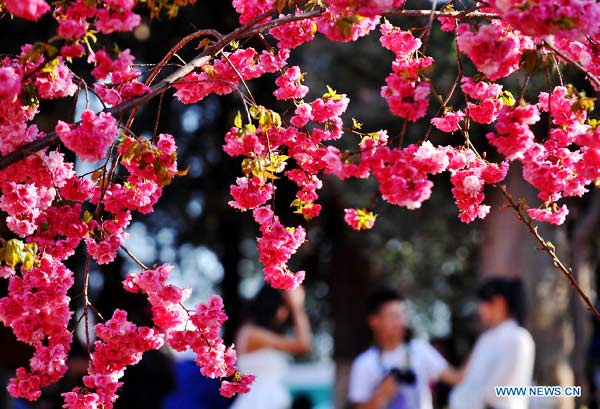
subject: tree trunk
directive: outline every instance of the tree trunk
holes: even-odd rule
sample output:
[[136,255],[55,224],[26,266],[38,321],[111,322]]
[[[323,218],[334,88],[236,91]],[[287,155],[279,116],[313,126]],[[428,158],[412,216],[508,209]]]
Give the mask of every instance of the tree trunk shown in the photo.
[[[591,299],[595,299],[595,287],[593,278],[592,253],[592,238],[595,232],[600,216],[600,191],[595,191],[590,205],[576,217],[573,232],[571,250],[571,261],[575,278],[583,290]],[[594,319],[591,314],[573,290],[571,300],[570,309],[573,317],[574,337],[575,346],[572,359],[575,378],[575,384],[582,386],[582,404],[589,404],[590,387],[586,373],[586,365],[592,331],[591,320]]]
[[328,242],[328,246],[331,250],[329,283],[331,291],[331,318],[333,323],[334,357],[336,369],[334,391],[334,404],[336,409],[344,409],[348,407],[348,384],[352,362],[355,357],[369,346],[371,338],[367,322],[365,303],[366,296],[375,285],[381,284],[380,273],[373,263],[365,244],[368,240],[368,232],[350,232],[339,215],[343,212],[335,191],[325,207],[323,232],[328,236],[323,240]]

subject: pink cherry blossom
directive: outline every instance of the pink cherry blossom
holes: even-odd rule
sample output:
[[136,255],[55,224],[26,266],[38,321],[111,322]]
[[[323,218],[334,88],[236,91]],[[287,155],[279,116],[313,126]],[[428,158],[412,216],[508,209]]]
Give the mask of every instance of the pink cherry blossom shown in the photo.
[[29,20],[38,20],[39,18],[50,10],[50,7],[46,1],[42,0],[6,0],[5,4],[8,11],[13,14],[19,17]]
[[236,185],[231,185],[231,189],[230,192],[234,200],[229,202],[230,206],[243,210],[253,209],[267,202],[272,197],[274,190],[274,186],[270,183],[264,183],[257,177],[250,178],[237,178]]
[[97,115],[90,110],[85,110],[82,115],[82,119],[80,124],[75,126],[69,125],[62,121],[59,121],[56,127],[56,131],[59,137],[66,147],[70,149],[83,159],[90,162],[95,162],[101,160],[106,154],[108,147],[117,139],[118,130],[115,119],[110,114],[102,113]]
[[511,30],[509,26],[493,21],[489,24],[480,26],[476,32],[473,32],[468,24],[460,24],[457,29],[458,35],[458,45],[461,51],[470,58],[478,70],[485,74],[490,80],[494,81],[500,78],[506,77],[519,68],[519,64],[522,53],[525,50],[534,48],[534,44],[532,40]]
[[466,115],[460,110],[455,112],[451,111],[445,113],[442,117],[438,118],[434,118],[430,121],[435,127],[444,132],[453,132],[459,129],[459,122],[463,120]]

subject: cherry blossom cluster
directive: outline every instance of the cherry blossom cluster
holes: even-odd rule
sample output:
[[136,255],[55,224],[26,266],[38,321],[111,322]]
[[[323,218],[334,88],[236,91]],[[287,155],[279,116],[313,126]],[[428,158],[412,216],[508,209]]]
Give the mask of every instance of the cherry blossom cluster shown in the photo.
[[532,2],[524,0],[509,1],[499,0],[494,0],[487,3],[489,11],[496,12],[510,25],[524,34],[532,37],[545,38],[553,35],[573,40],[596,34],[600,28],[600,5],[594,0],[571,0],[561,1],[543,0]]
[[395,53],[396,58],[392,66],[393,71],[386,79],[386,85],[381,88],[381,96],[386,99],[393,114],[413,122],[421,118],[426,114],[429,104],[430,84],[422,79],[422,75],[432,66],[434,60],[430,57],[417,57],[417,51],[423,43],[409,32],[392,26],[388,21],[380,26],[382,35],[380,41],[383,47]]
[[[16,377],[11,379],[8,389],[12,396],[33,400],[41,396],[41,388],[58,381],[65,373],[67,369],[66,361],[72,339],[72,335],[67,327],[72,314],[69,308],[70,298],[66,295],[74,281],[73,273],[58,260],[49,255],[45,255],[31,263],[20,264],[17,269],[15,264],[9,274],[8,296],[0,299],[0,320],[6,327],[11,327],[17,339],[34,347],[35,351],[30,360],[30,369],[22,367],[17,370]],[[8,263],[3,272],[12,264]]]
[[214,296],[205,304],[200,304],[196,312],[192,314],[185,308],[183,304],[190,294],[191,290],[178,287],[167,283],[168,276],[172,270],[172,266],[164,264],[157,268],[129,274],[123,283],[125,290],[132,292],[142,292],[147,296],[152,309],[152,319],[163,335],[170,346],[179,351],[191,349],[197,354],[197,361],[203,375],[213,378],[232,378],[222,382],[222,391],[224,395],[230,397],[237,393],[247,392],[250,385],[254,378],[252,375],[243,375],[237,372],[235,366],[235,350],[231,347],[225,347],[223,340],[219,335],[219,330],[227,318],[223,308],[223,303],[220,297]]
[[[314,202],[319,198],[317,192],[322,186],[319,173],[335,173],[343,169],[339,150],[333,146],[324,146],[324,142],[339,139],[342,134],[342,115],[347,108],[349,99],[330,88],[323,96],[308,103],[298,99],[304,96],[305,91],[299,93],[295,90],[300,87],[301,75],[296,67],[291,67],[275,82],[281,87],[273,93],[280,98],[285,92],[285,99],[293,99],[297,105],[294,116],[290,120],[292,126],[282,127],[279,114],[259,106],[250,113],[258,123],[243,124],[240,115],[236,118],[234,126],[226,135],[224,149],[231,156],[244,156],[242,166],[245,176],[239,178],[230,190],[233,200],[230,205],[241,210],[256,209],[254,214],[263,235],[258,241],[259,258],[264,265],[265,279],[277,288],[293,288],[301,283],[304,273],[291,273],[287,266],[287,261],[304,240],[304,230],[300,228],[284,228],[276,217],[257,217],[273,211],[266,204],[275,193],[274,178],[285,169],[288,157],[294,159],[298,167],[285,172],[285,176],[296,184],[299,190],[292,204],[298,214],[310,219],[319,215],[322,206]],[[303,131],[310,124],[311,130]]]
[[[278,40],[277,45],[280,49],[286,49],[291,50],[305,43],[313,40],[317,29],[316,22],[312,19],[302,19],[285,24],[272,28],[268,33],[277,40]],[[302,10],[297,9],[295,14],[300,14]],[[283,17],[286,15],[282,15],[279,17]]]
[[306,233],[302,226],[287,228],[281,224],[278,217],[273,212],[269,205],[256,208],[253,212],[254,218],[259,225],[262,236],[257,239],[259,254],[259,258],[264,267],[264,272],[265,280],[275,288],[286,289],[290,289],[298,287],[302,282],[305,275],[304,271],[293,272],[287,267],[287,262],[305,240]]
[[488,24],[479,26],[476,31],[472,31],[472,26],[468,24],[459,24],[457,28],[458,38],[458,45],[463,53],[469,57],[479,72],[483,73],[492,81],[508,76],[518,69],[522,54],[525,50],[534,49],[535,45],[531,38],[523,35],[504,22],[499,22],[495,20]]
[[88,373],[83,380],[85,388],[76,388],[69,392],[63,394],[65,401],[64,408],[72,409],[93,408],[104,408],[111,409],[118,397],[117,392],[122,383],[118,381],[124,374],[125,367],[139,363],[144,352],[160,348],[163,344],[164,340],[162,335],[154,329],[147,327],[139,327],[127,320],[127,312],[116,309],[113,314],[112,318],[95,326],[95,332],[98,340],[94,342],[94,348],[89,365]]
[[77,154],[80,158],[89,162],[95,162],[99,161],[106,156],[107,148],[117,139],[118,131],[116,120],[111,115],[104,113],[97,115],[92,110],[85,110],[82,114],[81,123],[75,126],[70,125],[60,120],[56,127],[56,131],[63,144],[68,148]]
[[380,16],[365,16],[353,14],[342,14],[332,11],[326,11],[317,21],[318,32],[322,34],[330,40],[340,42],[351,42],[367,35],[376,28],[380,20]]
[[[0,318],[4,325],[11,327],[19,340],[30,344],[36,349],[28,368],[19,368],[9,387],[11,395],[35,401],[41,394],[41,389],[64,376],[72,335],[67,326],[72,315],[66,293],[73,284],[73,274],[61,263],[70,257],[81,242],[85,241],[89,255],[99,263],[111,262],[127,234],[125,230],[131,220],[131,211],[150,212],[165,187],[177,173],[176,148],[172,135],[160,134],[154,143],[132,138],[123,138],[121,149],[124,167],[129,172],[125,184],[111,183],[108,175],[97,173],[90,178],[76,176],[72,163],[57,151],[41,151],[0,171],[0,208],[7,213],[7,226],[16,234],[31,243],[27,263],[16,267],[12,240],[2,251],[11,256],[2,268],[2,277],[9,279],[9,295],[0,300]],[[97,3],[74,1],[56,8],[53,14],[59,21],[58,35],[65,40],[59,56],[54,45],[39,43],[23,46],[20,56],[3,58],[0,64],[0,153],[7,154],[44,136],[32,122],[38,111],[39,100],[69,97],[77,91],[74,76],[63,57],[76,58],[84,56],[83,39],[93,27],[87,20],[95,18],[95,27],[105,33],[120,30],[130,31],[141,19],[132,11],[136,1],[106,1]],[[54,129],[59,140],[82,160],[93,162],[104,160],[119,136],[119,126],[113,115],[85,110],[75,125],[60,120]],[[106,102],[113,105],[145,93],[149,89],[137,80],[140,73],[132,68],[134,59],[126,50],[112,60],[104,50],[89,51],[88,61],[95,65],[92,74],[98,80],[113,82],[93,86]],[[116,396],[121,369],[100,369],[106,360],[115,359],[115,348],[124,332],[120,331],[107,338],[102,337],[102,326],[95,332],[103,340],[95,345],[89,375],[83,383],[96,392],[80,396],[76,393],[65,396],[66,404],[75,407],[110,407]],[[138,340],[131,339],[138,346],[121,350],[120,358],[132,364],[140,360],[143,350],[158,348],[159,343],[147,329]],[[7,10],[19,17],[37,19],[51,8],[43,2],[6,2]],[[95,215],[84,208],[86,201],[97,206]]]
[[481,159],[474,156],[471,150],[456,152],[451,158],[449,165],[451,172],[452,193],[460,212],[460,220],[464,222],[468,223],[478,218],[484,219],[490,210],[489,206],[481,204],[485,198],[483,190],[485,184],[495,184],[501,182],[505,178],[509,165],[505,162],[499,165],[487,163]]
[[344,209],[345,213],[344,219],[347,224],[356,230],[370,229],[374,226],[376,217],[373,213],[365,209]]
[[[78,39],[84,36],[90,23],[86,20],[95,18],[94,25],[100,32],[107,34],[117,31],[130,31],[140,23],[140,16],[132,12],[138,0],[104,0],[96,2],[89,2],[82,0],[76,0],[67,5],[66,9],[60,8],[55,9],[60,24],[59,33],[67,39]],[[7,0],[5,4],[7,11],[18,17],[30,20],[37,20],[50,11],[50,6],[45,0],[31,0],[27,1]]]
[[[94,85],[94,90],[104,103],[111,105],[117,105],[124,101],[144,94],[150,90],[148,86],[142,83],[138,79],[142,73],[133,67],[134,58],[128,49],[118,54],[117,58],[112,60],[105,50],[101,50],[93,55],[96,66],[90,73],[98,80],[104,80],[104,82],[96,82]],[[110,78],[110,82],[106,81]]]
[[[600,40],[600,33],[596,33],[595,35],[587,37],[585,40],[578,41],[563,37],[559,37],[555,38],[555,42],[561,51],[585,68],[586,71],[597,77],[600,76],[600,47],[598,47]],[[600,91],[600,86],[595,82],[591,82],[596,91]]]
[[210,94],[224,95],[234,92],[241,80],[248,81],[259,77],[266,73],[275,72],[284,67],[289,57],[289,50],[283,49],[275,53],[264,51],[259,54],[254,48],[246,48],[230,52],[223,52],[222,57],[212,63],[207,63],[199,70],[193,72],[174,85],[177,90],[175,96],[182,102],[188,104],[198,102]]
[[496,120],[504,104],[500,98],[502,91],[502,85],[485,81],[476,81],[471,77],[464,76],[461,81],[461,88],[464,94],[476,102],[467,102],[467,115],[475,122],[481,124],[490,124]]
[[351,0],[329,0],[328,5],[331,10],[337,13],[344,14],[353,14],[363,16],[370,16],[379,15],[384,11],[403,7],[405,2],[404,0],[363,0],[359,1]]
[[[390,203],[410,209],[419,208],[431,195],[433,183],[428,177],[448,170],[453,187],[452,192],[460,212],[460,219],[468,224],[477,218],[484,218],[489,212],[489,206],[481,204],[485,198],[483,190],[485,185],[498,183],[505,178],[508,168],[507,162],[500,165],[487,162],[476,156],[471,150],[446,146],[434,146],[429,140],[419,145],[412,144],[402,149],[387,147],[387,135],[380,133],[366,136],[361,142],[361,152],[360,165],[355,164],[350,168],[352,172],[362,167],[364,173],[356,175],[342,173],[342,177],[356,176],[363,177],[371,172],[378,181],[382,197]],[[346,211],[345,221],[356,229],[371,225],[375,221],[371,216],[351,209]]]

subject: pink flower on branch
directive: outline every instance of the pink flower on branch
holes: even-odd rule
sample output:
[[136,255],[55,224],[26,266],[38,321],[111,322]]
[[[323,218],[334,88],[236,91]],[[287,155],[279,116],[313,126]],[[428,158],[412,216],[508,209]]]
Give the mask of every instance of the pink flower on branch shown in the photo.
[[85,110],[82,115],[81,122],[79,125],[70,125],[60,120],[56,126],[56,131],[60,139],[65,145],[68,148],[74,152],[82,159],[89,162],[96,162],[104,158],[108,148],[116,139],[118,135],[118,128],[115,119],[110,114],[104,113],[97,115],[90,110]]
[[294,66],[287,69],[274,83],[280,87],[274,92],[275,97],[280,100],[297,99],[302,99],[308,92],[308,88],[300,83],[304,80],[304,75],[298,66]]
[[435,127],[444,132],[453,132],[459,129],[459,122],[463,120],[466,115],[460,110],[455,112],[451,111],[445,113],[442,117],[438,118],[434,118],[430,121]]
[[374,226],[375,222],[377,216],[372,213],[372,212],[365,209],[344,209],[345,214],[344,219],[347,224],[351,227],[356,230],[370,229]]
[[535,48],[533,41],[528,37],[521,35],[505,24],[493,21],[489,24],[482,25],[475,31],[471,31],[471,26],[467,24],[459,24],[457,29],[458,35],[458,45],[461,51],[469,57],[477,69],[493,81],[508,76],[519,68],[520,59],[523,51]]
[[13,14],[19,17],[29,20],[38,20],[39,18],[50,10],[50,7],[46,1],[42,0],[6,0],[5,4],[8,11]]
[[528,209],[527,212],[529,216],[533,219],[538,221],[552,223],[550,224],[560,225],[564,223],[565,219],[569,212],[566,205],[562,205],[561,207],[554,210],[550,209]]
[[15,69],[11,67],[0,67],[0,99],[12,103],[13,101],[21,91],[22,81],[21,75],[19,75]]
[[262,236],[257,239],[258,244],[259,258],[264,267],[265,279],[272,287],[289,290],[297,287],[303,282],[305,271],[292,272],[288,267],[287,262],[305,240],[306,234],[304,229],[300,226],[293,228],[286,228],[280,223],[279,219],[273,212],[269,206],[263,206],[255,209],[253,213],[255,219],[260,226]]
[[386,99],[393,114],[413,122],[421,118],[426,114],[429,103],[430,85],[422,79],[422,75],[432,66],[434,60],[430,57],[416,57],[416,52],[421,46],[421,41],[415,38],[411,33],[392,26],[388,21],[381,25],[382,35],[380,39],[381,45],[397,54],[392,66],[393,71],[386,79],[386,86],[381,87],[381,96]]
[[246,210],[253,209],[266,203],[272,196],[275,189],[274,185],[271,183],[266,183],[257,177],[256,176],[249,178],[237,178],[236,185],[231,185],[230,192],[234,200],[229,202],[229,205],[240,210]]

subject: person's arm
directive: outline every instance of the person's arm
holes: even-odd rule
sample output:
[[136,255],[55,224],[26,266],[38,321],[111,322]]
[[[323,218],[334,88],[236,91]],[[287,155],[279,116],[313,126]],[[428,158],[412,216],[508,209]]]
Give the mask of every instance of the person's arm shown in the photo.
[[377,364],[372,351],[368,350],[354,360],[351,368],[348,389],[348,399],[353,409],[383,409],[396,395],[398,390],[398,386],[395,380],[392,376],[386,376],[381,381],[381,369]]
[[464,368],[458,369],[450,365],[439,375],[439,381],[452,386],[459,384],[462,380],[464,376]]
[[445,358],[429,343],[419,340],[413,341],[415,352],[422,356],[425,364],[425,370],[430,382],[435,382],[440,381],[450,385],[456,385],[463,379],[463,371],[455,368],[453,366],[449,365]]
[[300,287],[296,289],[286,292],[286,299],[293,323],[294,327],[294,331],[293,335],[282,335],[268,329],[253,325],[252,327],[248,328],[247,339],[247,351],[252,351],[263,348],[271,348],[287,352],[293,354],[300,354],[310,350],[312,341],[312,335],[309,321],[304,306],[304,289]]
[[309,320],[305,308],[305,292],[303,287],[299,287],[286,293],[286,299],[291,312],[294,327],[296,342],[296,352],[289,351],[295,353],[302,353],[310,350],[312,342],[312,334]]

